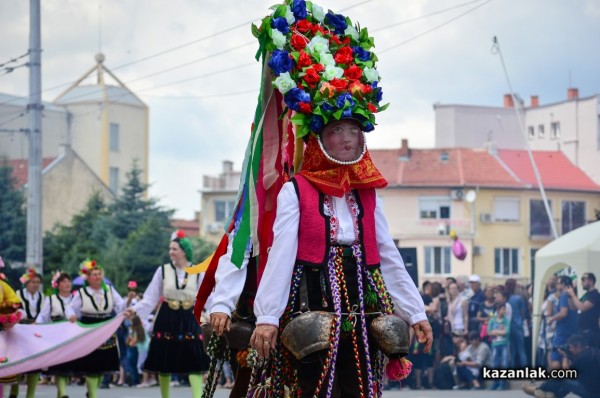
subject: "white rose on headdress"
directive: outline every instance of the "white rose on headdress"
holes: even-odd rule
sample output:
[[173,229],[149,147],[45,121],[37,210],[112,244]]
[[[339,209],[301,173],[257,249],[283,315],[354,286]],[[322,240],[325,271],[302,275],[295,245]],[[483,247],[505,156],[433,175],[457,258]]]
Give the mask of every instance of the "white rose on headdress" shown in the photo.
[[283,35],[280,31],[276,29],[272,29],[271,32],[272,39],[274,44],[279,50],[283,50],[287,40],[285,35]]
[[325,22],[324,21],[325,15],[323,8],[313,3],[312,8],[312,14],[315,19],[321,23]]
[[306,45],[309,50],[311,54],[317,54],[330,53],[328,39],[325,38],[321,36],[316,36],[311,39],[311,41]]
[[273,82],[273,83],[277,89],[282,93],[280,94],[284,94],[293,88],[297,86],[293,79],[290,76],[289,72],[284,72],[286,73],[281,73]]
[[339,78],[343,77],[344,70],[341,68],[337,67],[334,65],[327,65],[323,73],[323,77],[328,81],[330,81],[335,78]]
[[284,16],[286,20],[290,26],[295,22],[295,17],[292,11],[290,6],[287,6],[286,8],[286,12]]
[[332,54],[328,53],[323,53],[321,54],[320,55],[320,64],[321,64],[326,67],[330,66],[334,66],[337,64],[336,63]]
[[357,30],[354,26],[348,25],[344,33],[344,34],[349,36],[356,41],[359,41],[359,34]]
[[374,82],[379,80],[379,74],[377,70],[373,68],[368,67],[364,67],[363,73],[368,82]]

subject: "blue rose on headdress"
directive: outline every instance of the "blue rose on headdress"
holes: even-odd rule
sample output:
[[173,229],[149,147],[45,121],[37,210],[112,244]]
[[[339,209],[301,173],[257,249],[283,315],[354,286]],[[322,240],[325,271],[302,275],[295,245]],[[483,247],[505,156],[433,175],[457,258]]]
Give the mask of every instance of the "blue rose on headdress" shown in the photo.
[[283,34],[287,34],[289,31],[289,25],[286,19],[287,18],[282,17],[272,18],[272,27],[276,29],[282,33]]
[[287,51],[284,51],[275,49],[272,54],[271,58],[268,63],[269,66],[278,77],[282,73],[288,72],[292,69],[293,65],[293,61],[290,57]]
[[369,132],[374,130],[374,127],[372,123],[368,121],[362,124],[362,130],[365,132]]
[[301,102],[310,103],[310,95],[302,89],[298,88],[293,88],[287,92],[284,96],[284,101],[289,108],[295,111],[299,111],[300,108],[298,104]]
[[294,0],[293,3],[292,7],[292,11],[295,17],[296,21],[306,19],[307,15],[306,5],[305,0]]
[[334,111],[334,107],[333,106],[326,102],[321,105],[322,109],[328,112],[330,112]]
[[377,102],[381,102],[383,95],[382,88],[378,88],[374,90],[376,93],[376,97],[375,97]]
[[336,104],[338,108],[342,109],[345,105],[346,99],[350,104],[350,110],[355,104],[354,99],[350,93],[342,93],[337,99],[337,100]]
[[351,107],[346,109],[342,112],[342,117],[345,118],[352,118],[352,109]]
[[354,46],[356,47],[353,47],[354,54],[358,57],[358,59],[362,61],[366,61],[370,60],[371,56],[371,52],[366,50],[359,46]]
[[334,27],[335,33],[339,35],[344,34],[345,31],[347,27],[347,23],[345,18],[344,16],[340,14],[335,14],[330,12],[326,14],[326,20],[328,24]]
[[322,117],[318,115],[313,115],[309,125],[310,130],[316,133],[320,133],[324,126],[324,121]]

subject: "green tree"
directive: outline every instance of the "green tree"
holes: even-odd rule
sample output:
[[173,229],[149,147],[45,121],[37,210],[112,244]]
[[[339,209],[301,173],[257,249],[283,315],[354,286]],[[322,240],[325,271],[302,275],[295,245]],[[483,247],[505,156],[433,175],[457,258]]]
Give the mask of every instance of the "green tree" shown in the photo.
[[215,251],[216,247],[214,243],[210,242],[199,237],[191,237],[189,238],[193,248],[194,258],[194,263],[199,263],[203,261]]
[[16,187],[17,182],[12,173],[13,171],[7,160],[3,158],[0,165],[0,256],[2,256],[7,266],[12,262],[25,262],[26,250],[26,223],[25,200],[23,192]]

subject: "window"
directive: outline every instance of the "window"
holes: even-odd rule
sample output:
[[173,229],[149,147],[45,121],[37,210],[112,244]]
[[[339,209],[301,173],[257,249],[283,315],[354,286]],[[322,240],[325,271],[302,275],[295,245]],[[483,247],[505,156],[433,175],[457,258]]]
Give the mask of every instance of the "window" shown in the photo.
[[535,130],[534,126],[528,126],[528,135],[529,139],[534,139],[535,137]]
[[538,125],[538,136],[539,138],[543,138],[545,134],[544,126],[545,125],[542,124]]
[[520,203],[518,198],[504,197],[496,197],[494,200],[494,220],[504,222],[518,222],[520,219]]
[[215,206],[215,222],[223,222],[227,220],[233,212],[234,208],[235,202],[231,200],[217,200],[214,202]]
[[450,219],[450,209],[451,201],[449,197],[420,197],[419,200],[419,209],[420,219]]
[[451,274],[451,251],[450,247],[441,247],[425,246],[425,274],[432,274],[447,275]]
[[579,201],[562,201],[562,234],[565,234],[586,224],[585,217],[585,202]]
[[115,167],[110,167],[109,172],[109,188],[112,192],[116,194],[118,192],[119,188],[119,168]]
[[554,139],[559,139],[561,134],[560,122],[552,122],[551,125],[551,138]]
[[110,150],[114,152],[120,151],[119,150],[119,138],[120,133],[119,124],[115,123],[110,123]]
[[[543,201],[544,200],[530,200],[530,236],[552,236],[550,222],[547,215]],[[549,206],[552,210],[552,204],[549,200]]]
[[495,248],[495,274],[498,276],[508,276],[515,275],[519,274],[519,248]]

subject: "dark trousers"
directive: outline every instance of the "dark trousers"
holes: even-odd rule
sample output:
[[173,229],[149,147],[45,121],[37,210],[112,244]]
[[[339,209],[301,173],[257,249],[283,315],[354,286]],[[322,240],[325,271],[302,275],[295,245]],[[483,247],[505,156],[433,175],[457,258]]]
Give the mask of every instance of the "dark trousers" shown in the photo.
[[[360,398],[359,381],[356,362],[353,349],[352,340],[350,337],[340,338],[331,398]],[[299,393],[300,397],[313,397],[320,379],[327,353],[328,352],[320,352],[311,359],[305,359],[297,362]],[[368,391],[367,370],[364,358],[361,359],[361,369],[363,381],[363,391],[366,396]],[[318,397],[325,397],[327,390],[327,384],[329,380],[329,372],[323,380]],[[360,345],[362,338],[358,335],[358,341]],[[359,345],[360,356],[364,357]]]
[[593,393],[588,391],[579,381],[575,380],[550,380],[543,383],[540,387],[543,391],[554,392],[557,397],[561,398],[571,393],[583,398],[592,398],[597,397],[598,392]]
[[465,382],[469,387],[472,383],[474,379],[475,381],[475,377],[468,367],[462,366],[457,366],[456,369],[459,380]]

